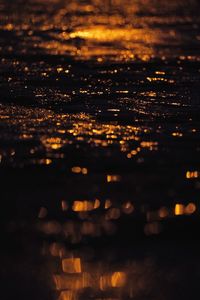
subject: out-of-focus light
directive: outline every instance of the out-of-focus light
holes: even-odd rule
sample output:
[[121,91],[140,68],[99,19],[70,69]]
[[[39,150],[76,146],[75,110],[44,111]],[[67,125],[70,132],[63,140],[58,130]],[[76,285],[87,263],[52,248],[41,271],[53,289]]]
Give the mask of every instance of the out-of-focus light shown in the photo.
[[100,200],[99,199],[95,199],[94,205],[94,209],[96,209],[100,207]]
[[81,273],[81,262],[80,258],[66,258],[62,260],[62,266],[63,272],[68,273]]
[[183,215],[184,214],[185,206],[182,204],[178,204],[178,202],[175,206],[175,212],[174,210],[175,215]]
[[95,209],[99,208],[100,204],[100,202],[97,198],[95,201],[89,201],[85,200],[81,201],[82,200],[76,200],[73,202],[72,209],[73,211],[78,212],[91,211]]
[[83,168],[78,166],[75,166],[71,168],[72,173],[78,174],[82,173],[83,175],[87,175],[88,173],[88,169],[84,167]]
[[196,171],[187,171],[186,173],[186,177],[187,179],[191,179],[198,178],[200,176],[200,172]]
[[74,296],[74,292],[71,290],[66,290],[68,291],[63,291],[61,292],[59,297],[58,300],[73,300],[75,295]]
[[126,214],[130,214],[134,211],[134,207],[132,203],[130,201],[125,203],[122,205],[122,211]]
[[103,292],[104,291],[110,288],[119,288],[124,286],[126,282],[126,274],[123,272],[115,272],[111,274],[106,274],[101,276],[100,279],[100,288]]
[[120,214],[120,209],[118,208],[111,208],[107,211],[106,215],[106,219],[109,220],[113,220],[111,219],[115,220],[120,218],[121,212]]
[[59,234],[60,233],[62,228],[61,229],[61,225],[58,222],[54,221],[51,221],[47,222],[43,224],[40,226],[40,230],[46,234],[49,235]]
[[126,274],[123,272],[114,272],[111,277],[111,286],[114,287],[121,287],[125,285],[126,281]]
[[58,257],[62,256],[63,252],[64,252],[64,248],[61,244],[57,243],[53,242],[55,243],[52,243],[49,247],[50,254],[53,256]]
[[161,224],[157,222],[151,222],[153,223],[149,223],[145,225],[144,229],[144,233],[147,235],[156,235],[160,233],[162,228],[161,229]]
[[71,167],[73,168],[71,169],[73,173],[78,173],[76,174],[81,173],[81,169],[82,171],[81,167],[77,166],[73,166],[75,167]]
[[121,180],[121,176],[119,175],[107,175],[107,181],[108,183],[113,182],[119,182]]
[[177,137],[182,137],[183,135],[183,133],[178,132],[174,132],[173,131],[172,136]]
[[68,207],[68,205],[66,201],[62,200],[61,202],[61,206],[63,211],[67,211]]
[[169,215],[169,211],[166,207],[162,207],[160,208],[158,214],[159,212],[159,217],[161,218],[165,218]]
[[39,211],[38,218],[42,219],[46,217],[48,212],[47,208],[43,207],[41,207]]
[[188,214],[193,214],[196,210],[196,205],[193,203],[189,203],[185,208],[185,213]]
[[105,202],[105,209],[107,209],[111,207],[112,205],[112,203],[110,199],[107,199]]

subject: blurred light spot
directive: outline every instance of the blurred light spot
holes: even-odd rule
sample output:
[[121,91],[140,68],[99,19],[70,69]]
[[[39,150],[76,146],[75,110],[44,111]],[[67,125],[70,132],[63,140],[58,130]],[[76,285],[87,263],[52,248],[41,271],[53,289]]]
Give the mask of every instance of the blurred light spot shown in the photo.
[[44,146],[49,150],[55,150],[60,149],[63,145],[64,144],[61,138],[59,137],[52,137],[48,138],[44,137],[40,139],[42,140],[41,141]]
[[134,207],[132,203],[131,202],[127,202],[123,204],[122,207],[122,211],[126,214],[130,214],[134,211]]
[[121,176],[117,175],[107,175],[107,181],[108,183],[113,182],[119,182],[121,180]]
[[[72,290],[73,292],[78,291],[84,288],[91,286],[91,278],[89,274],[84,272],[85,273],[66,274],[61,274],[63,275],[57,274],[53,276],[53,277],[55,285],[57,290]],[[74,300],[74,298],[72,299]]]
[[173,131],[172,136],[177,137],[182,137],[184,135],[182,133],[178,132],[174,132]]
[[62,260],[62,266],[63,272],[68,273],[81,273],[81,262],[80,258],[67,258]]
[[196,205],[193,203],[189,203],[185,208],[185,213],[188,214],[193,214],[196,210]]
[[161,231],[161,225],[157,222],[152,222],[154,223],[149,223],[145,225],[144,229],[144,233],[147,235],[156,235],[160,233]]
[[106,219],[109,220],[115,219],[119,219],[121,214],[120,211],[120,209],[118,208],[111,208],[107,211],[106,215]]
[[95,231],[95,225],[91,222],[83,222],[81,230],[81,233],[85,235],[94,235]]
[[126,274],[123,272],[115,272],[112,274],[111,281],[111,286],[114,287],[121,287],[125,285],[126,281]]
[[74,173],[78,174],[82,173],[83,175],[87,175],[88,173],[88,169],[84,167],[82,168],[78,166],[73,166],[75,167],[72,167],[71,171]]
[[185,208],[183,204],[176,204],[175,207],[175,215],[183,215],[184,214],[184,210]]
[[75,166],[73,167],[71,168],[73,169],[71,169],[73,173],[77,173],[75,174],[81,173],[82,170],[81,167]]
[[99,199],[95,199],[94,205],[94,209],[96,209],[100,207],[100,200]]
[[200,174],[200,172],[196,171],[187,171],[186,174],[186,178],[189,179],[198,178]]
[[67,211],[68,207],[68,205],[66,201],[62,200],[61,202],[61,206],[63,211]]
[[41,207],[38,215],[38,218],[42,219],[46,217],[48,212],[48,211],[45,207]]
[[169,214],[169,210],[165,207],[161,207],[159,210],[159,217],[162,218],[166,218]]
[[49,250],[52,256],[59,257],[61,257],[63,252],[64,248],[61,244],[55,242],[51,244],[49,248]]
[[100,203],[100,202],[97,198],[94,202],[85,200],[83,201],[81,201],[77,200],[73,202],[73,206],[72,207],[73,211],[79,212],[84,211],[90,211],[95,209],[99,207]]
[[110,199],[107,199],[105,202],[105,209],[107,209],[111,207],[112,205],[112,203]]
[[74,300],[74,296],[75,296],[73,291],[71,290],[67,290],[69,291],[62,291],[58,299],[59,300]]
[[50,221],[48,222],[47,222],[41,225],[41,227],[40,227],[42,231],[46,234],[59,234],[61,230],[62,229],[60,224],[58,222],[54,221]]

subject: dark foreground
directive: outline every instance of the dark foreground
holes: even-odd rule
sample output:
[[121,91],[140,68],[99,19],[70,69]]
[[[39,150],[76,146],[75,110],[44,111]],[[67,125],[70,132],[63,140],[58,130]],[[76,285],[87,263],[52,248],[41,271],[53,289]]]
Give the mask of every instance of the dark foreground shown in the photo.
[[182,1],[148,0],[110,1],[68,1],[62,0],[18,1],[0,1],[0,166],[1,226],[2,230],[0,256],[1,266],[0,275],[3,286],[1,290],[2,299],[81,300],[91,299],[100,300],[130,299],[139,300],[147,299],[162,300],[196,299],[200,293],[199,283],[200,277],[199,243],[200,211],[199,201],[200,197],[200,84],[200,31],[199,2],[194,0]]

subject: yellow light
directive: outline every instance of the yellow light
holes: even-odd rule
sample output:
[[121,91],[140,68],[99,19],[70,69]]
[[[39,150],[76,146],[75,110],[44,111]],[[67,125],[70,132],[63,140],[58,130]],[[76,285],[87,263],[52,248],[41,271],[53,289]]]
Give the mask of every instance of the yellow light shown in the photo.
[[53,162],[52,161],[51,159],[45,159],[44,162],[44,164],[49,165]]
[[158,146],[158,143],[157,142],[149,141],[143,141],[143,143],[142,141],[140,145],[142,146],[140,147],[147,148]]
[[86,168],[82,168],[82,174],[84,175],[88,174],[88,169]]
[[87,175],[88,173],[88,169],[84,167],[82,168],[78,166],[73,166],[75,167],[72,167],[71,171],[76,174],[78,174],[82,173],[83,175]]
[[175,215],[183,215],[184,213],[185,208],[183,204],[176,204],[175,207]]
[[165,72],[163,71],[156,71],[155,74],[160,75],[165,75]]
[[182,137],[184,135],[182,133],[178,132],[174,132],[173,131],[172,136],[177,137]]
[[72,207],[73,211],[78,212],[90,211],[95,209],[99,207],[100,206],[100,202],[97,198],[94,202],[85,200],[81,201],[80,200],[76,200],[73,202],[73,206]]
[[107,175],[107,181],[108,183],[113,182],[119,182],[121,180],[121,176],[117,175]]
[[197,171],[187,171],[186,174],[186,178],[189,179],[198,178],[200,173]]
[[73,173],[77,173],[75,174],[81,173],[82,170],[81,167],[77,166],[74,166],[74,168],[73,166],[71,170]]
[[126,274],[123,272],[115,272],[112,274],[111,281],[111,286],[114,287],[121,287],[125,285],[126,281]]

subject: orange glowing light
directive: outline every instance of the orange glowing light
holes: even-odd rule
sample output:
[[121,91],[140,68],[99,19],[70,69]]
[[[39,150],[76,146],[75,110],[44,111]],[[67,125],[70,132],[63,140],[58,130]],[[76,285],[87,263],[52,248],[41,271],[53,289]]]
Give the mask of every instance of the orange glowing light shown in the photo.
[[119,208],[111,208],[107,211],[106,216],[106,220],[112,220],[112,219],[114,220],[120,218],[121,213]]
[[58,299],[59,300],[73,300],[74,298],[74,292],[69,290],[67,291],[62,291]]
[[63,272],[68,273],[81,273],[81,262],[80,258],[66,258],[62,260],[62,266]]
[[162,218],[166,218],[169,214],[169,212],[167,208],[165,207],[161,207],[159,210],[159,217]]
[[186,178],[189,179],[194,179],[199,177],[200,173],[200,172],[196,171],[187,171],[186,174]]
[[114,287],[123,287],[125,285],[126,281],[126,274],[123,272],[115,272],[112,274],[111,281],[111,286]]
[[130,214],[134,211],[134,207],[132,203],[131,202],[127,202],[122,205],[122,209],[125,214]]
[[99,207],[100,206],[100,202],[97,198],[95,201],[89,201],[85,200],[81,201],[82,200],[76,200],[73,202],[73,206],[72,207],[73,211],[78,212],[90,211],[95,209]]
[[193,214],[196,210],[196,205],[193,203],[189,203],[185,208],[185,213],[188,214]]
[[108,183],[113,182],[119,182],[121,180],[121,176],[117,175],[107,175],[107,181]]
[[107,199],[105,202],[105,209],[107,209],[111,207],[112,205],[112,203],[110,199]]
[[175,206],[175,215],[179,216],[177,215],[183,215],[184,214],[185,206],[182,204],[178,204],[178,202]]

